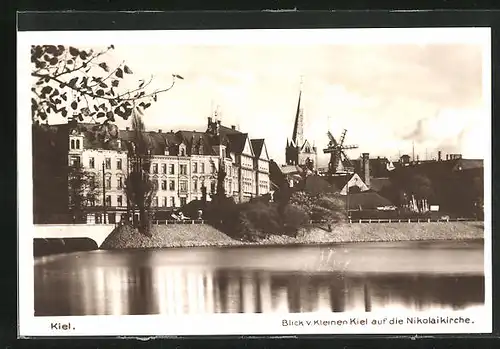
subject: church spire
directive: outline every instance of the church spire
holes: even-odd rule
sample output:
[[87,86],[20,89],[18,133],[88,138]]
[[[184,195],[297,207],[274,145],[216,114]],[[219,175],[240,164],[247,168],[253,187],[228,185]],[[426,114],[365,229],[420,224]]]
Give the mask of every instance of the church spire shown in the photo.
[[292,138],[292,142],[297,146],[302,146],[303,140],[303,111],[301,106],[302,84],[302,77],[301,75],[300,88],[299,95],[296,113],[293,132]]

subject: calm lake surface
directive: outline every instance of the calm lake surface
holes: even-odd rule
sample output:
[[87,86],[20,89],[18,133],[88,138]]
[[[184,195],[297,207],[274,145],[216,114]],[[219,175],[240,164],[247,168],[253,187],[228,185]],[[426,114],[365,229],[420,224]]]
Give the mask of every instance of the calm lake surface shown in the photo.
[[374,311],[392,309],[428,310],[432,308],[463,309],[484,305],[483,241],[463,242],[415,242],[342,244],[329,246],[198,248],[85,252],[36,258],[34,272],[35,316],[167,314],[302,312],[346,312],[355,310]]

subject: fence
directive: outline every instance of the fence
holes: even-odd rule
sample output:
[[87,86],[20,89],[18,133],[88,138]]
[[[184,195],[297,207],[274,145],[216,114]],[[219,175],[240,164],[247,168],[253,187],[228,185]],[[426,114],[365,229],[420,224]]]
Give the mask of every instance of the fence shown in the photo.
[[152,223],[154,225],[159,225],[178,224],[203,224],[206,222],[203,220],[153,220]]
[[[420,218],[416,218],[418,219],[412,218],[414,219],[354,219],[356,220],[349,219],[349,223],[420,223],[443,222],[464,222],[479,221],[478,219],[470,218],[456,218],[442,219]],[[323,220],[316,220],[314,221],[310,221],[310,224],[316,224],[327,223]]]

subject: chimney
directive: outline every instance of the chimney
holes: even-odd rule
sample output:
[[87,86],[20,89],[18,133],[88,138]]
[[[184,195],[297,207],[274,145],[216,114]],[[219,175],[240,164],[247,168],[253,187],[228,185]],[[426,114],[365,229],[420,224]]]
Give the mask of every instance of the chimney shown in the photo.
[[131,129],[128,127],[126,127],[126,131],[129,131]]
[[170,130],[170,133],[173,133],[173,130]]
[[370,174],[369,157],[369,153],[362,153],[362,178],[365,184],[369,187],[370,187]]
[[162,129],[158,129],[158,133],[162,133]]
[[236,126],[235,125],[231,125],[231,128],[232,130],[236,130]]
[[438,151],[438,161],[439,161],[443,160],[441,158],[441,151]]

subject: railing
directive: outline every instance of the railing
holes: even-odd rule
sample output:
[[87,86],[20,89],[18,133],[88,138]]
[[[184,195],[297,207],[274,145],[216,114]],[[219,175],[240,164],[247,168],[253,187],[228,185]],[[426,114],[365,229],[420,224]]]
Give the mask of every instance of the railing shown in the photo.
[[[439,223],[448,222],[468,222],[481,221],[473,218],[456,218],[440,219],[422,218],[414,219],[416,218],[410,219],[406,219],[356,219],[355,220],[351,219],[348,220],[349,223],[409,223],[422,223],[441,222]],[[308,222],[311,224],[323,224],[328,222],[325,220],[312,220]]]
[[178,224],[203,224],[206,222],[203,220],[153,220],[152,223],[154,225],[159,225]]

